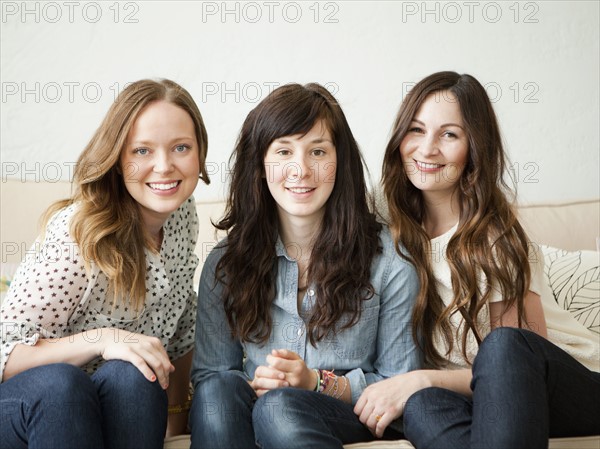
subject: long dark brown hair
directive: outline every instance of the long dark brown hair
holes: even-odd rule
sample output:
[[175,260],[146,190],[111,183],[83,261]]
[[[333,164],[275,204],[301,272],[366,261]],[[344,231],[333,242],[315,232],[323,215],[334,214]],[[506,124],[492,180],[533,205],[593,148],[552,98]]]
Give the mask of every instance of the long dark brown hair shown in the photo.
[[370,282],[371,262],[380,249],[378,234],[381,227],[370,210],[362,156],[339,104],[327,89],[315,83],[304,85],[290,84],[275,89],[249,113],[243,125],[231,160],[232,178],[224,217],[215,227],[228,231],[225,251],[216,268],[216,276],[224,286],[223,295],[224,307],[230,328],[235,337],[247,342],[262,343],[267,342],[272,330],[271,305],[276,295],[275,281],[277,270],[276,244],[279,233],[277,206],[266,184],[264,162],[266,151],[273,141],[281,137],[307,133],[321,119],[329,131],[336,149],[337,165],[333,190],[326,204],[320,232],[316,238],[309,263],[308,279],[316,285],[316,300],[307,324],[312,345],[329,334],[351,326],[359,320],[363,301],[372,297],[375,292]]
[[[427,360],[435,366],[442,366],[446,358],[435,349],[434,335],[440,332],[447,344],[448,354],[452,351],[454,339],[449,320],[451,314],[461,311],[466,318],[460,332],[462,354],[467,362],[466,341],[469,328],[478,336],[478,329],[474,328],[478,314],[490,297],[492,285],[499,288],[505,303],[505,311],[513,305],[517,306],[519,327],[524,319],[523,300],[529,288],[530,278],[527,236],[517,219],[512,203],[515,196],[503,177],[507,163],[497,120],[490,101],[483,86],[472,76],[453,72],[439,72],[426,77],[414,86],[401,105],[384,158],[382,180],[389,209],[390,227],[399,252],[416,266],[421,285],[413,315],[413,336],[423,349]],[[436,289],[430,261],[431,250],[430,239],[422,227],[425,211],[422,192],[411,183],[405,171],[400,153],[400,146],[418,109],[429,95],[450,91],[457,99],[465,126],[469,146],[466,164],[456,189],[460,205],[458,228],[448,244],[446,256],[450,267],[454,300],[446,308]],[[485,275],[488,284],[482,289],[478,288],[481,272]]]
[[193,121],[198,147],[200,170],[199,176],[206,184],[210,183],[205,164],[208,141],[207,134],[200,111],[188,91],[173,81],[167,79],[157,80],[143,79],[128,85],[118,96],[89,142],[79,157],[74,172],[74,193],[72,197],[52,204],[42,218],[43,227],[57,211],[73,203],[79,203],[70,225],[70,232],[80,248],[88,272],[92,260],[108,278],[113,295],[113,306],[120,296],[138,310],[143,306],[146,295],[145,273],[146,267],[145,248],[155,250],[152,240],[144,228],[138,204],[128,192],[119,168],[119,158],[129,133],[141,111],[153,101],[167,101],[187,111]]

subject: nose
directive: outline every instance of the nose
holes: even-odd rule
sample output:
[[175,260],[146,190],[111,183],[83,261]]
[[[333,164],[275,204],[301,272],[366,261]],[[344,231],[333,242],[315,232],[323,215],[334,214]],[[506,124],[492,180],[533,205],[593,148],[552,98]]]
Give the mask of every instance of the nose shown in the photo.
[[170,151],[166,150],[162,150],[156,152],[153,172],[162,174],[171,172],[173,169],[173,164],[171,159],[171,155]]
[[423,139],[420,146],[420,153],[424,156],[428,157],[433,156],[439,153],[439,144],[438,140],[435,135],[430,135]]
[[295,181],[297,182],[308,177],[310,173],[310,169],[309,162],[306,155],[301,154],[293,160],[288,170],[288,176],[287,176],[290,181]]

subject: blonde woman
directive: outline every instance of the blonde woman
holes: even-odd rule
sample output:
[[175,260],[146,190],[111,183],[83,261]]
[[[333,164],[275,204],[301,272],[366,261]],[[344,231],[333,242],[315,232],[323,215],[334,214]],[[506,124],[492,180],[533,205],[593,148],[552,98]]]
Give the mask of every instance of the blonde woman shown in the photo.
[[77,162],[72,198],[53,204],[46,214],[39,254],[29,254],[20,267],[2,306],[1,381],[2,424],[0,430],[3,447],[20,448],[136,447],[161,448],[169,422],[168,434],[180,433],[185,427],[186,413],[168,415],[168,403],[177,412],[187,400],[197,297],[191,282],[199,259],[193,254],[199,228],[192,194],[200,178],[209,183],[205,167],[207,135],[199,110],[187,91],[170,80],[141,80],[130,85],[119,95]]

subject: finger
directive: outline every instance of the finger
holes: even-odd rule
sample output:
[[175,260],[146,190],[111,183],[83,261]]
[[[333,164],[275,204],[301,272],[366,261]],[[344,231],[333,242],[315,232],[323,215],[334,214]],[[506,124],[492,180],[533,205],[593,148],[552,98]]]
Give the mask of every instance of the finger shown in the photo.
[[389,424],[394,420],[393,415],[389,413],[386,413],[381,416],[381,418],[377,423],[375,431],[375,435],[379,438],[381,438]]
[[[137,352],[138,355],[144,359],[154,372],[160,384],[163,389],[167,389],[169,384],[169,375],[170,371],[167,365],[165,366],[164,362],[157,357],[155,353],[151,352],[144,348],[140,348]],[[169,366],[171,366],[170,361]]]
[[276,379],[272,379],[259,377],[256,377],[253,382],[253,386],[255,390],[264,389],[270,390],[289,386],[289,382]]
[[271,390],[260,389],[259,390],[255,390],[255,394],[258,396],[256,397],[260,397],[269,391]]
[[379,422],[383,417],[377,413],[373,412],[368,418],[366,425],[370,431],[374,436],[376,436],[376,432],[377,426]]
[[133,352],[129,358],[130,359],[123,358],[123,360],[128,361],[138,369],[147,380],[151,382],[156,382],[157,378],[154,372],[148,365],[143,358]]
[[285,349],[275,349],[271,351],[271,354],[277,357],[278,357],[289,360],[296,360],[301,359],[299,355],[296,352]]
[[367,400],[364,394],[364,392],[359,398],[353,410],[356,415],[360,416],[362,411],[364,408],[367,402]]
[[175,368],[171,362],[168,354],[162,343],[159,338],[153,337],[147,337],[149,342],[149,351],[156,355],[158,359],[163,365],[164,369],[169,372],[173,372]]
[[287,373],[297,372],[297,371],[301,370],[303,361],[298,359],[293,360],[277,357],[272,355],[268,355],[266,359],[268,364],[272,367],[282,372]]
[[255,377],[264,377],[274,379],[285,380],[285,373],[274,368],[265,366],[259,366],[255,371]]
[[359,418],[360,421],[364,424],[368,426],[369,419],[374,416],[373,406],[368,404],[363,408],[363,409]]

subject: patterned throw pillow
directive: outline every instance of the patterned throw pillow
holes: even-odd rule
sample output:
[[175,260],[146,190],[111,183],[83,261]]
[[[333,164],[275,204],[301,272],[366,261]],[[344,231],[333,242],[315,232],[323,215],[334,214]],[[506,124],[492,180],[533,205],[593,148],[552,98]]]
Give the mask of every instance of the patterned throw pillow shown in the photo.
[[545,272],[556,301],[562,307],[572,313],[574,317],[586,327],[595,333],[600,334],[600,253],[593,251],[567,251],[547,246],[541,246],[545,261]]

